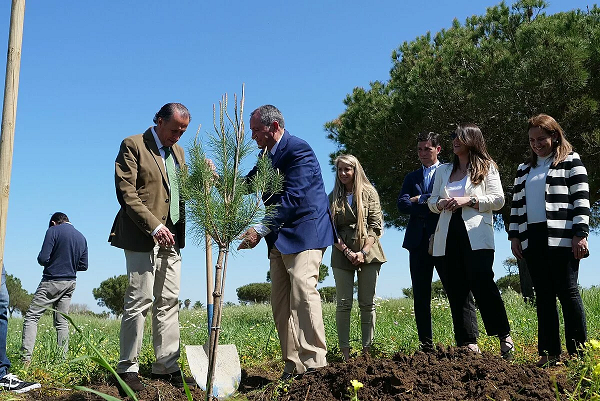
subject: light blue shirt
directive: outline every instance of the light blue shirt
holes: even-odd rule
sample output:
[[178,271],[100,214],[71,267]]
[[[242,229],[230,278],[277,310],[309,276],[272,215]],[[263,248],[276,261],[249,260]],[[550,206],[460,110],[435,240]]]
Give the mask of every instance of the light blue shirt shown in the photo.
[[[439,159],[438,161],[431,166],[429,167],[422,166],[423,170],[424,186],[425,192],[428,189],[434,174],[436,170],[440,165]],[[422,196],[418,199],[420,204],[427,203],[427,200],[428,196],[420,195]]]

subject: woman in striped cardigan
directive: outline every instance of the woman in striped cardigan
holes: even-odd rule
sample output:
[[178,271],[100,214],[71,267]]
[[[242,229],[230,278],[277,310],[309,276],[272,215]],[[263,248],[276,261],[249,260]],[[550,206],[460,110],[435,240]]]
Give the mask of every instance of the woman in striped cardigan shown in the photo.
[[551,116],[541,114],[529,119],[528,131],[531,154],[525,163],[519,165],[514,184],[509,231],[512,252],[517,259],[525,258],[535,287],[538,324],[538,350],[540,357],[538,367],[557,363],[561,352],[561,344],[559,330],[559,320],[556,303],[557,296],[562,306],[565,326],[566,347],[570,354],[577,354],[586,339],[586,324],[585,313],[578,287],[578,277],[579,261],[588,255],[589,191],[587,173],[578,155],[567,140],[561,127]]

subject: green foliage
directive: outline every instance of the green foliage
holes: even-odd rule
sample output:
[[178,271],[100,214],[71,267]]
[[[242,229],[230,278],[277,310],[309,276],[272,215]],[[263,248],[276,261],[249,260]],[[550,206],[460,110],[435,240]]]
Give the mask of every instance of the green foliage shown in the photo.
[[185,299],[184,304],[185,309],[189,309],[189,308],[191,304],[191,300],[189,299]]
[[[440,280],[437,280],[432,282],[432,298],[447,298],[447,296]],[[412,287],[408,287],[410,288],[404,288],[403,287],[402,292],[405,297],[410,299],[414,299],[414,295]]]
[[[31,365],[25,377],[42,383],[42,390],[52,392],[54,388],[70,387],[110,380],[108,372],[89,359],[77,358],[93,354],[88,339],[100,352],[111,366],[118,364],[120,322],[116,319],[102,319],[81,315],[72,317],[82,333],[72,330],[67,359],[58,358],[46,344],[56,347],[56,339],[51,316],[44,315],[40,320],[37,340]],[[261,366],[272,370],[274,360],[280,360],[280,350],[270,305],[258,304],[250,306],[231,306],[223,317],[221,337],[223,343],[235,344],[239,352],[242,368]],[[418,349],[419,343],[414,318],[413,302],[408,298],[376,300],[377,322],[372,350],[374,357],[390,357],[397,352],[413,353]],[[511,290],[502,294],[511,324],[511,333],[516,345],[516,364],[531,364],[537,362],[537,323],[535,307],[523,302],[520,295]],[[181,339],[182,347],[187,344],[205,344],[207,337],[205,309],[180,310]],[[448,345],[454,344],[451,316],[447,299],[432,299],[433,342]],[[586,312],[589,338],[600,339],[600,287],[582,289],[582,298]],[[11,370],[20,376],[25,373],[18,354],[21,343],[22,318],[11,318],[9,322],[7,341],[8,356],[13,363]],[[337,333],[335,319],[336,304],[323,303],[323,317],[329,351],[326,358],[332,362],[341,360],[337,347]],[[145,376],[150,375],[154,360],[151,331],[147,324],[140,355],[140,373]],[[358,304],[354,302],[351,314],[350,338],[352,347],[356,350],[361,350],[361,331]],[[583,373],[587,379],[592,371],[574,361],[567,363],[572,383],[576,384]],[[485,336],[482,331],[479,343],[482,350],[499,355],[498,338]],[[581,386],[592,385],[585,379]],[[594,366],[600,363],[600,359],[595,358]],[[178,362],[185,364],[185,355]],[[480,329],[484,326],[479,318]]]
[[507,257],[502,263],[508,275],[512,275],[517,274],[519,270],[518,267],[518,260],[514,257]]
[[334,286],[327,286],[319,289],[318,290],[320,294],[322,301],[328,303],[332,303],[336,301],[336,287]]
[[6,274],[6,283],[7,289],[9,293],[9,304],[8,308],[10,318],[15,310],[21,313],[22,316],[24,316],[28,309],[30,305],[33,298],[33,295],[27,292],[22,286],[20,279],[10,274]]
[[92,290],[93,296],[97,300],[99,306],[108,308],[111,312],[117,316],[119,316],[123,313],[124,303],[124,297],[128,284],[128,279],[127,275],[121,275],[117,276],[114,276],[101,282],[99,287]]
[[521,294],[521,288],[520,279],[518,274],[510,274],[505,276],[498,279],[496,283],[500,291],[503,292],[509,289]]
[[204,306],[204,304],[200,301],[196,301],[193,306],[193,309],[198,310],[203,308]]
[[[597,123],[600,117],[600,10],[595,6],[588,11],[577,10],[549,15],[543,12],[546,2],[538,0],[518,1],[511,9],[503,3],[487,9],[485,15],[469,17],[463,24],[454,19],[451,27],[435,34],[427,33],[401,45],[393,53],[389,81],[374,81],[368,89],[357,88],[343,100],[346,108],[339,117],[325,125],[331,139],[339,145],[340,151],[356,155],[377,188],[386,217],[386,223],[399,227],[405,226],[408,218],[397,211],[396,201],[404,176],[419,166],[416,150],[416,133],[423,131],[433,131],[445,134],[454,129],[457,123],[474,122],[482,128],[490,153],[498,164],[507,202],[501,213],[505,220],[510,210],[510,195],[517,166],[529,151],[526,120],[537,113],[549,113],[562,125],[575,149],[580,154],[589,174],[591,205],[600,198],[600,164],[592,162],[600,149],[600,129]],[[442,141],[442,160],[449,161],[452,156],[449,138]],[[594,223],[598,214],[597,205],[593,210]],[[381,152],[382,143],[387,152]]]
[[237,296],[239,301],[242,302],[254,304],[259,303],[269,303],[271,295],[271,284],[267,283],[252,283],[240,287],[236,289]]
[[[186,201],[187,217],[198,244],[203,246],[207,234],[221,247],[230,250],[230,245],[237,240],[247,227],[268,218],[273,212],[274,206],[265,207],[262,198],[264,194],[279,192],[283,185],[283,176],[273,169],[270,159],[263,153],[257,158],[257,172],[252,179],[247,181],[239,166],[250,154],[253,148],[251,141],[245,137],[242,117],[243,109],[243,97],[241,103],[241,109],[238,116],[237,101],[236,97],[234,119],[227,112],[227,97],[225,94],[220,103],[219,125],[217,127],[217,116],[214,110],[215,132],[207,137],[209,153],[205,151],[202,143],[197,136],[188,150],[189,158],[186,168],[182,169],[180,174],[181,194]],[[216,166],[216,173],[212,171],[206,160],[210,156]]]

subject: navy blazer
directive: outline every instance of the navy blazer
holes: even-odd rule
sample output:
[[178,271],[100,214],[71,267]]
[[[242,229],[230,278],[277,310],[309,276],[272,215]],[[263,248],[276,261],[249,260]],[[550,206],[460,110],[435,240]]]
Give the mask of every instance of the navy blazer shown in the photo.
[[[434,233],[440,215],[431,212],[427,204],[427,201],[431,194],[435,177],[435,172],[428,188],[424,188],[423,167],[422,167],[406,175],[397,202],[398,209],[402,213],[411,215],[405,232],[403,247],[409,250],[415,249],[421,244],[424,235],[428,238]],[[410,198],[417,195],[421,196],[422,203],[411,203]]]
[[[329,202],[325,190],[319,163],[310,145],[305,141],[290,134],[286,129],[272,158],[272,165],[282,173],[284,177],[283,190],[267,199],[266,205],[277,205],[275,216],[268,221],[267,226],[271,231],[265,238],[268,246],[269,252],[273,245],[283,254],[292,254],[311,249],[319,249],[328,247],[334,243],[334,232],[329,210]],[[249,178],[256,173],[256,167],[248,174]]]

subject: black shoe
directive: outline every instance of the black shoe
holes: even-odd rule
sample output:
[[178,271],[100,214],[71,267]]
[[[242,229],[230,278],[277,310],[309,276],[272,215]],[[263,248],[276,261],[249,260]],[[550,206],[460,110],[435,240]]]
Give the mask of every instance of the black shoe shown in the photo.
[[9,373],[4,376],[0,379],[0,388],[17,393],[24,393],[37,388],[41,387],[40,383],[32,382],[27,382],[20,379],[14,374]]
[[419,347],[419,351],[426,353],[434,353],[435,351],[434,345],[431,343],[421,343]]
[[[143,391],[146,388],[140,380],[137,372],[125,372],[123,373],[118,373],[119,377],[135,392]],[[123,396],[125,391],[119,386],[119,391]]]
[[[168,382],[175,387],[182,388],[184,387],[183,381],[181,373],[179,371],[168,374],[160,374],[152,373],[150,377],[154,380],[160,380]],[[185,377],[185,383],[187,383],[188,387],[196,387],[196,382],[193,378]]]
[[293,379],[297,378],[298,376],[297,374],[293,373],[286,372],[284,371],[280,377],[280,379],[279,380],[284,382]]

